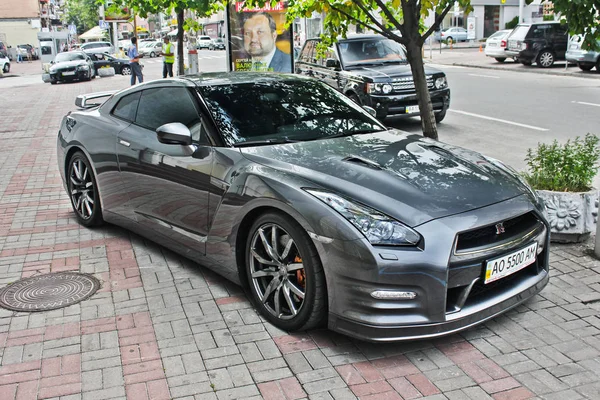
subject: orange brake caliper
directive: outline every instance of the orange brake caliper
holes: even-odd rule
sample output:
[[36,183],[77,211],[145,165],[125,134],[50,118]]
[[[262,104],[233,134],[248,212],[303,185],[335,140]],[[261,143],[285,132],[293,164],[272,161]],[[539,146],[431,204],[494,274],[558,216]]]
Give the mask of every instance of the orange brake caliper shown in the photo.
[[[298,284],[303,288],[305,288],[305,273],[304,269],[300,269],[296,271],[296,276]],[[294,260],[295,263],[302,263],[302,259],[298,256],[296,256]]]

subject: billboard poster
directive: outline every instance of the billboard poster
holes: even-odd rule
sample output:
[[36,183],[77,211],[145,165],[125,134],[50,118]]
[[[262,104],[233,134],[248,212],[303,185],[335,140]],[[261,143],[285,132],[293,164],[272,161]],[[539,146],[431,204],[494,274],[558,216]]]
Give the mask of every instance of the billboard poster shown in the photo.
[[286,17],[285,12],[287,7],[285,2],[267,3],[263,8],[247,8],[243,2],[230,2],[228,9],[228,36],[231,65],[230,69],[234,71],[255,71],[291,73],[293,69],[292,44],[292,28],[284,28]]
[[476,38],[476,18],[474,17],[468,17],[467,22],[467,39],[470,40],[475,40]]

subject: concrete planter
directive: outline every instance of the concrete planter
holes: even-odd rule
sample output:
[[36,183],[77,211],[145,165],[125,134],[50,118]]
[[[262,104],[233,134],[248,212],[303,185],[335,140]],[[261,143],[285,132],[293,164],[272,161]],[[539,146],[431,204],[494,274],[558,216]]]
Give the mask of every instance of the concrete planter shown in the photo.
[[538,190],[537,193],[543,199],[546,206],[546,210],[545,215],[549,222],[551,227],[551,241],[562,243],[572,243],[581,242],[587,239],[591,233],[596,231],[596,227],[598,214],[599,194],[599,190],[594,190],[587,192],[558,192],[542,190]]
[[96,71],[98,72],[98,76],[103,77],[114,76],[115,74],[115,69],[111,67],[112,68],[100,68]]
[[42,81],[46,83],[51,82],[50,74],[46,73],[43,73],[42,76]]

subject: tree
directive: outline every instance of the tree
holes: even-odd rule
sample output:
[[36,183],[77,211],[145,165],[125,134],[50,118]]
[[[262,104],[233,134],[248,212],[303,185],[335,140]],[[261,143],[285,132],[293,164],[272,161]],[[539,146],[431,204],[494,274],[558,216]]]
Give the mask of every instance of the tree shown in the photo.
[[99,20],[98,7],[95,0],[68,0],[65,4],[65,13],[63,17],[64,21],[68,24],[74,24],[77,29],[77,33],[81,34],[97,25]]
[[[297,17],[310,16],[313,12],[326,13],[320,49],[323,51],[340,37],[345,37],[351,24],[365,28],[399,43],[405,47],[408,61],[412,71],[421,118],[423,134],[434,139],[438,138],[436,123],[425,74],[422,56],[422,49],[425,42],[432,33],[439,29],[440,24],[457,2],[467,14],[473,10],[469,0],[310,0],[290,0],[287,18],[288,25]],[[435,11],[435,19],[433,24],[428,28],[423,25],[423,19]]]
[[178,27],[177,37],[178,75],[184,75],[183,43],[184,23],[184,11],[187,9],[195,11],[199,16],[210,15],[213,9],[211,0],[115,0],[111,6],[113,8],[121,7],[125,6],[130,8],[134,14],[146,18],[149,14],[168,13],[175,11],[177,15],[177,23]]
[[583,48],[600,50],[600,46],[598,42],[600,39],[600,0],[553,0],[553,9],[554,13],[558,13],[565,18],[571,34],[581,34],[585,35],[585,39]]

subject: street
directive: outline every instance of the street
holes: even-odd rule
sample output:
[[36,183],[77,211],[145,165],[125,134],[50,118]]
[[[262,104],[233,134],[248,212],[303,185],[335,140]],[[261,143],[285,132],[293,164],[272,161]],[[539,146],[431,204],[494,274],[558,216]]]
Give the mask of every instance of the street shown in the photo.
[[[64,114],[76,110],[74,99],[79,94],[128,88],[130,76],[101,77],[88,82],[52,85],[42,83],[39,63],[12,65],[10,77],[0,78],[0,130],[4,142],[0,150],[0,288],[22,278],[54,272],[73,271],[95,275],[102,283],[101,289],[90,298],[74,305],[46,312],[28,313],[0,309],[0,399],[110,400],[115,399],[340,399],[519,400],[535,398],[551,400],[599,399],[600,387],[600,262],[590,256],[591,242],[578,245],[553,244],[550,253],[550,283],[539,295],[504,314],[466,331],[437,339],[377,344],[363,342],[323,329],[292,333],[277,329],[256,313],[243,290],[215,273],[131,232],[111,225],[90,229],[78,224],[57,168],[57,131]],[[600,134],[600,80],[443,65],[434,65],[447,73],[452,93],[451,109],[439,128],[440,140],[485,153],[523,171],[526,150],[540,142],[562,141],[589,133]],[[201,72],[226,70],[225,51],[199,51]],[[162,59],[143,59],[145,81],[162,78]],[[419,134],[420,122],[416,118],[388,123],[402,130]]]

